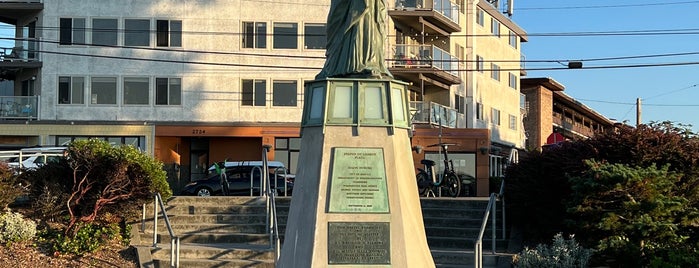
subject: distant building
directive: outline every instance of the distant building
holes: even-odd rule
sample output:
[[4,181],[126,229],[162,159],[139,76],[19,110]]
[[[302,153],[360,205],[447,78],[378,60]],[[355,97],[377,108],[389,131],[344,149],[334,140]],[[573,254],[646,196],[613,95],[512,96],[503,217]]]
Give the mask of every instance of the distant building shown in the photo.
[[526,148],[530,150],[540,149],[544,146],[567,140],[573,140],[589,138],[600,132],[613,129],[615,123],[587,106],[564,93],[564,86],[551,78],[522,78],[521,83],[521,90],[525,97],[526,116],[524,118],[524,126],[527,137]]
[[[214,161],[260,159],[263,144],[274,145],[270,156],[295,170],[300,147],[299,129],[304,97],[304,82],[313,79],[325,62],[326,23],[330,0],[286,2],[262,1],[132,0],[126,5],[119,1],[26,0],[22,1],[0,1],[0,22],[15,26],[15,39],[0,50],[0,80],[4,81],[0,90],[0,147],[11,148],[39,145],[62,145],[76,139],[101,138],[116,144],[131,144],[153,155],[164,163],[175,192],[187,182],[203,177],[207,167]],[[525,145],[520,101],[521,43],[527,41],[527,33],[511,20],[511,1],[424,1],[388,0],[386,62],[396,78],[410,83],[410,98],[415,128],[413,142],[426,146],[440,141],[460,144],[451,148],[459,172],[478,177],[480,195],[488,195],[487,181],[490,176],[501,176],[504,165]],[[426,149],[428,154],[414,157],[439,157],[437,147]]]

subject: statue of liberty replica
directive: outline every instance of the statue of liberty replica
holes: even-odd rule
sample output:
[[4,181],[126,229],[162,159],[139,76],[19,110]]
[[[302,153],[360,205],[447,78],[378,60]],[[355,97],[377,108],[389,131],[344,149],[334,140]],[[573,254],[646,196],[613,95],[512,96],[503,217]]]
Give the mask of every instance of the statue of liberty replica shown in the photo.
[[313,81],[306,82],[301,132],[302,139],[295,185],[282,248],[276,267],[363,267],[369,265],[377,267],[435,267],[427,244],[415,177],[415,172],[409,136],[410,124],[406,83],[395,80],[386,67],[384,53],[385,49],[387,12],[385,0],[331,0],[327,24],[326,61],[322,70]]

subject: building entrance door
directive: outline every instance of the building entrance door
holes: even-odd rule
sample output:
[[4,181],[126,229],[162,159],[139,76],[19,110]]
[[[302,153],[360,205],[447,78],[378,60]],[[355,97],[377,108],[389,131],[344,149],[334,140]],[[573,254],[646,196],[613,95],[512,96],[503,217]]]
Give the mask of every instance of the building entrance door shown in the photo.
[[191,181],[193,181],[205,178],[207,174],[208,165],[209,161],[209,138],[198,138],[191,140],[190,151],[190,165],[191,169],[190,174]]

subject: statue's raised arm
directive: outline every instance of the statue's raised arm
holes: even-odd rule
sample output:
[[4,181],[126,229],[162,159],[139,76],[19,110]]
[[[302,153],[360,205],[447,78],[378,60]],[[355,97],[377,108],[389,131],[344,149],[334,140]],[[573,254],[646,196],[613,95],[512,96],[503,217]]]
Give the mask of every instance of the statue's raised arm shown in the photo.
[[386,37],[386,7],[385,0],[332,0],[327,23],[326,61],[322,71],[315,78],[320,79],[331,77],[377,78],[393,78],[386,67],[384,53],[384,41]]

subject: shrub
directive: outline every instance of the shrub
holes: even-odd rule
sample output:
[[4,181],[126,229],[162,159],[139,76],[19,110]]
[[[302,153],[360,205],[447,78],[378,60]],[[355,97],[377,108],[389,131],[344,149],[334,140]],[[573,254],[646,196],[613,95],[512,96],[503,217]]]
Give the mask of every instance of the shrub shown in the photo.
[[0,243],[8,243],[24,241],[29,241],[35,238],[36,232],[36,224],[33,220],[25,219],[21,214],[14,212],[10,212],[8,211],[0,216]]
[[5,162],[0,162],[0,209],[5,209],[10,205],[15,202],[16,199],[25,193],[25,189],[20,184],[13,171]]
[[551,245],[540,244],[534,249],[525,248],[522,252],[513,257],[513,263],[516,267],[527,268],[575,268],[579,267],[582,268],[587,267],[592,251],[582,247],[577,243],[572,235],[567,239],[563,238],[562,234],[559,233],[555,235]]
[[107,242],[113,239],[121,239],[120,228],[117,224],[112,224],[105,226],[87,223],[81,225],[76,228],[77,230],[73,237],[67,236],[61,233],[50,230],[43,235],[44,239],[52,245],[52,249],[56,252],[73,254],[78,255],[94,252]]

